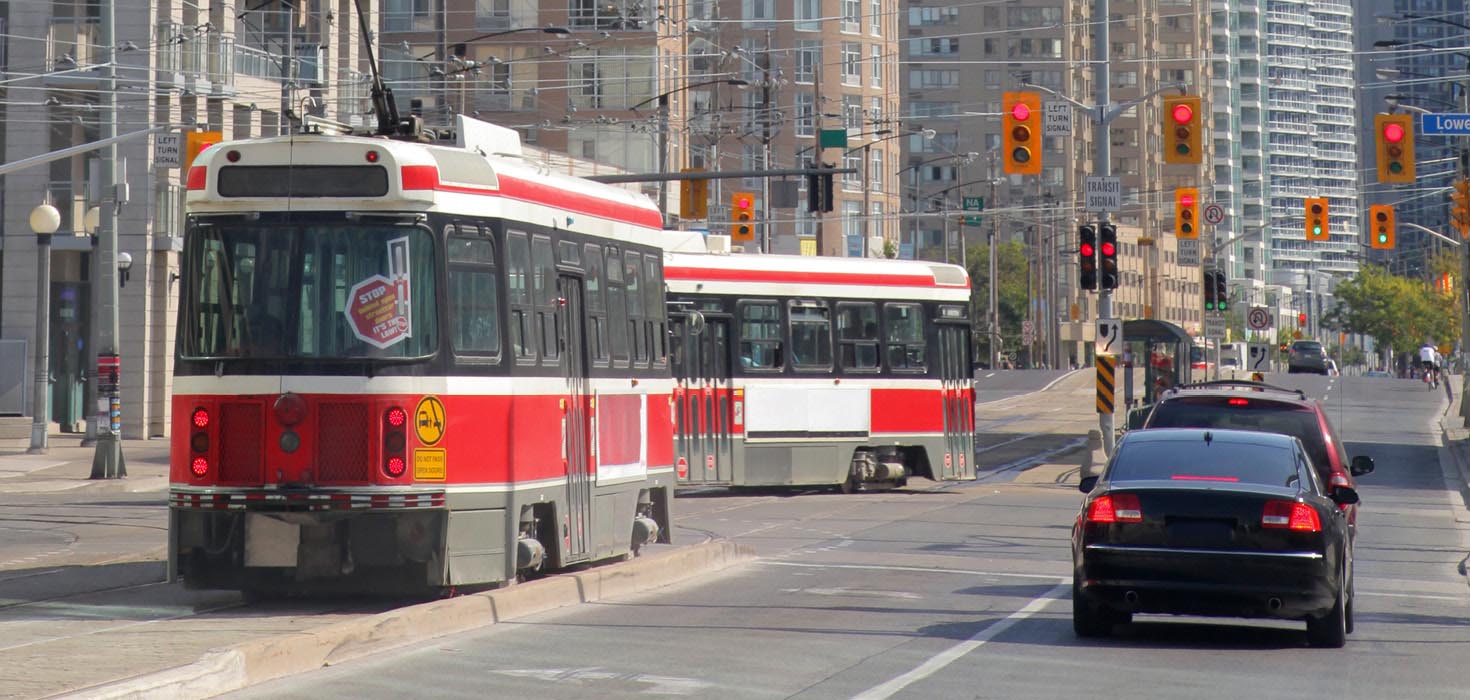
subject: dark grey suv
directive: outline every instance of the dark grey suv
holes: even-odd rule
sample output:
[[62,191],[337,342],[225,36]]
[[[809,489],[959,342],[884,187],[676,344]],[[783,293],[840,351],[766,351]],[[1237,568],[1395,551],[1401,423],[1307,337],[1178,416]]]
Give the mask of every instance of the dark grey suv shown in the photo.
[[1299,340],[1292,343],[1289,349],[1288,368],[1289,373],[1309,372],[1327,375],[1328,371],[1327,358],[1322,344],[1318,341],[1306,340]]

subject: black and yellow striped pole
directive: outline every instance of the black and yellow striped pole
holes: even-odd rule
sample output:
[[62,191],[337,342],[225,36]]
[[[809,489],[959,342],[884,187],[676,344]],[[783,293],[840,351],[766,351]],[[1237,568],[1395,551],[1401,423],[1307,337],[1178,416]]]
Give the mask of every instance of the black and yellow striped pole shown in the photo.
[[1097,413],[1102,414],[1114,414],[1114,397],[1116,357],[1112,355],[1096,355],[1097,377],[1096,381],[1097,395]]

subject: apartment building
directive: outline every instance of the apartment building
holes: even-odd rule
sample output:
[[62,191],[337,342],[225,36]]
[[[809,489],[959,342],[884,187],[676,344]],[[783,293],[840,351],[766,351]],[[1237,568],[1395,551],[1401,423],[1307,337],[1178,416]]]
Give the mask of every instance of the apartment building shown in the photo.
[[[899,143],[904,127],[897,117],[897,0],[697,0],[659,5],[629,0],[569,1],[386,0],[383,33],[388,73],[401,104],[421,111],[429,123],[447,123],[453,113],[468,113],[521,131],[527,142],[638,173],[692,169],[756,172],[822,163],[854,171],[837,178],[833,212],[819,217],[807,212],[804,178],[734,178],[713,182],[706,221],[678,221],[678,183],[642,187],[651,197],[663,192],[670,225],[728,233],[731,195],[742,191],[755,195],[759,236],[746,247],[834,255],[883,254],[886,245],[897,246]],[[846,129],[846,147],[818,148],[820,131]]]
[[[271,2],[240,6],[230,2],[175,3],[147,0],[115,0],[115,46],[102,46],[99,2],[83,0],[10,3],[6,25],[9,61],[3,161],[8,163],[99,140],[105,115],[99,108],[99,92],[109,89],[96,67],[110,60],[117,61],[116,118],[120,157],[126,161],[127,202],[119,209],[119,250],[133,260],[119,294],[123,435],[129,439],[167,434],[179,254],[182,243],[182,180],[178,169],[157,164],[149,128],[192,125],[233,138],[275,134],[290,127],[286,111],[360,121],[368,88],[359,60],[361,45],[352,0],[313,3]],[[4,233],[0,240],[0,340],[25,341],[25,376],[32,376],[37,299],[37,246],[27,223],[31,210],[49,197],[63,219],[51,247],[49,349],[52,415],[64,430],[79,430],[91,404],[85,377],[96,353],[93,309],[98,307],[92,217],[101,193],[90,190],[88,176],[99,168],[98,150],[12,172],[4,177]],[[23,413],[33,412],[27,388]],[[376,0],[363,2],[375,14]]]

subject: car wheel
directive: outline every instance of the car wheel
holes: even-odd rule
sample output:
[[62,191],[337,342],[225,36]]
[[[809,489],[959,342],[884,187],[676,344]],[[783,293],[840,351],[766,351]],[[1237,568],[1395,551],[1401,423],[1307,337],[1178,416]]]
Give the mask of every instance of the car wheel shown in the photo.
[[1309,616],[1306,622],[1308,638],[1311,646],[1325,648],[1340,648],[1345,645],[1348,628],[1348,603],[1346,592],[1345,574],[1339,578],[1338,590],[1331,610],[1320,616]]
[[1111,634],[1112,628],[1115,623],[1114,618],[1107,609],[1088,600],[1081,592],[1079,583],[1074,573],[1074,579],[1072,595],[1074,633],[1079,637],[1087,638],[1107,636]]

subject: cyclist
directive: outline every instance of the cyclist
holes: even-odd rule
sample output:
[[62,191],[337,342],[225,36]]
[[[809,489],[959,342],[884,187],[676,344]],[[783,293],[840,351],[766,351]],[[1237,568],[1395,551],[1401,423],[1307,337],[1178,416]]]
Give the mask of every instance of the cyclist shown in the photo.
[[1440,356],[1437,350],[1430,342],[1426,341],[1419,349],[1419,354],[1420,364],[1423,369],[1426,382],[1430,384],[1431,388],[1438,385],[1438,373]]

